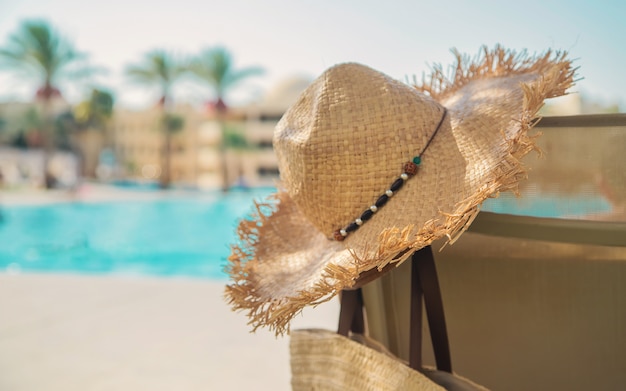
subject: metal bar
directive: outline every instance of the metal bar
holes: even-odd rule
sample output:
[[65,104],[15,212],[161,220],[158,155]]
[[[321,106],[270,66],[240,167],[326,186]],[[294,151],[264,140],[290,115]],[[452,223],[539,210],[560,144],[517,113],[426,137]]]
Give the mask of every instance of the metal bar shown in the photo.
[[603,127],[626,126],[626,113],[617,113],[615,114],[595,114],[583,115],[561,116],[548,116],[544,117],[537,123],[536,127],[548,128],[565,127]]
[[613,222],[544,218],[503,214],[488,212],[480,212],[467,231],[496,236],[560,242],[622,247],[626,246],[626,222]]

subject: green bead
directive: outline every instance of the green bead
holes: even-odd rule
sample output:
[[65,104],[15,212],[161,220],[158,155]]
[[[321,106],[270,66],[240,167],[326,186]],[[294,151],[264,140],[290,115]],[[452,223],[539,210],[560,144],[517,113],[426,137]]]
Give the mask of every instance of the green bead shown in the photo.
[[413,159],[413,163],[416,163],[414,164],[419,165],[421,162],[421,157],[419,156],[415,156]]

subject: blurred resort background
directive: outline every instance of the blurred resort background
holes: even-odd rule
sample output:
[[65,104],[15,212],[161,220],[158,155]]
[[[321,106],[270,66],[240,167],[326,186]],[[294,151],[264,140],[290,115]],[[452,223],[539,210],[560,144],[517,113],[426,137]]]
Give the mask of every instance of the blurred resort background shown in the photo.
[[[228,190],[232,186],[248,187],[273,186],[279,174],[272,150],[273,128],[284,112],[313,78],[289,75],[268,90],[246,100],[246,104],[232,105],[228,99],[232,91],[256,78],[264,78],[264,68],[256,64],[238,67],[234,54],[225,47],[198,48],[198,52],[185,55],[162,49],[146,48],[147,52],[130,61],[125,70],[127,88],[144,88],[154,92],[154,102],[145,109],[131,109],[116,105],[115,92],[94,82],[94,77],[103,71],[98,65],[89,63],[87,54],[75,47],[62,29],[44,20],[25,20],[0,46],[0,72],[39,85],[29,101],[0,103],[0,176],[3,189],[46,188],[75,189],[86,180],[119,185],[157,185],[162,188],[175,187]],[[615,113],[620,110],[617,104],[602,105],[580,94],[574,94],[546,106],[543,115]],[[207,98],[200,104],[174,100],[172,91],[182,83],[203,91]],[[84,91],[82,100],[73,103],[66,99],[62,89],[69,85],[78,86]],[[585,144],[585,140],[571,133],[565,138],[575,145]],[[550,161],[554,171],[569,162],[559,157]]]
[[[263,67],[236,67],[233,55],[224,46],[206,49],[196,55],[182,56],[163,50],[153,49],[125,69],[130,88],[149,88],[156,90],[154,105],[142,110],[133,110],[115,106],[115,95],[107,88],[90,86],[88,78],[99,69],[83,62],[84,57],[59,30],[42,20],[30,20],[23,23],[18,30],[6,40],[0,51],[2,71],[36,80],[39,85],[30,102],[0,102],[0,167],[3,188],[74,188],[86,179],[115,184],[143,184],[158,183],[163,189],[172,186],[204,189],[221,188],[226,190],[232,186],[273,186],[278,174],[271,141],[274,126],[287,108],[311,80],[304,77],[287,77],[257,100],[242,106],[233,107],[226,101],[230,91],[254,77],[263,77]],[[171,90],[182,81],[206,87],[207,99],[200,107],[184,102],[174,102]],[[61,90],[63,77],[66,83],[79,83],[86,86],[84,100],[77,103],[67,102]]]
[[[238,53],[227,46],[201,46],[183,53],[152,46],[126,59],[123,89],[147,91],[151,100],[140,108],[119,104],[120,89],[107,84],[105,68],[90,61],[89,53],[76,46],[62,26],[43,19],[25,19],[6,36],[0,36],[0,96],[11,96],[10,90],[21,83],[36,86],[25,99],[0,100],[0,390],[165,389],[289,389],[288,343],[263,332],[250,336],[242,314],[231,314],[221,297],[226,276],[222,271],[238,219],[251,209],[251,201],[272,193],[279,175],[272,147],[272,131],[284,112],[316,75],[282,74],[269,88],[253,91],[247,87],[268,76],[265,63],[238,63]],[[522,198],[509,195],[486,201],[482,209],[498,216],[492,221],[483,212],[457,243],[436,254],[445,302],[455,366],[459,373],[493,389],[618,390],[626,380],[626,168],[626,118],[623,101],[609,101],[580,91],[547,103],[537,128],[542,156],[532,153],[526,158],[530,178],[521,185]],[[337,322],[336,302],[328,303],[296,326],[335,328]],[[193,90],[201,98],[187,101],[173,93],[178,88]],[[343,28],[344,15],[324,10],[319,12]],[[84,274],[138,276],[137,280],[88,277]],[[201,277],[195,280],[141,279],[151,276]],[[283,58],[291,55],[290,37],[282,36]],[[623,54],[617,46],[605,51],[611,60]],[[488,22],[500,27],[513,22],[510,17]],[[563,18],[553,18],[540,24],[564,26]],[[389,30],[397,18],[412,17],[394,9]],[[377,50],[399,50],[386,40]],[[382,288],[394,287],[397,281],[381,279]],[[368,31],[377,31],[372,19],[364,18]],[[585,30],[597,21],[585,13]],[[80,98],[69,99],[66,91],[72,89]],[[606,12],[606,18],[618,18],[619,12]],[[468,18],[477,32],[483,26]],[[549,17],[555,10],[541,4]],[[599,58],[596,63],[620,62]],[[449,12],[438,3],[433,9]],[[334,36],[323,41],[332,47]],[[454,31],[454,40],[466,37]]]

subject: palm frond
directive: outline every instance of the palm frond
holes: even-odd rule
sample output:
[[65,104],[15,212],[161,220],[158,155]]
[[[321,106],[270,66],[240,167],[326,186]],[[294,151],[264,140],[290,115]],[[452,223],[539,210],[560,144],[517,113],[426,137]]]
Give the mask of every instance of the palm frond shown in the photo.
[[264,70],[260,67],[250,67],[242,69],[236,69],[234,63],[231,53],[225,47],[216,47],[203,50],[190,64],[189,69],[197,78],[205,82],[209,87],[213,89],[216,96],[216,100],[221,100],[227,92],[243,80],[249,77],[263,74]]
[[145,54],[141,63],[134,64],[127,67],[125,73],[132,80],[141,84],[157,86],[160,88],[163,96],[168,95],[173,85],[187,69],[183,61],[173,54],[161,49],[156,49]]
[[25,73],[39,79],[39,83],[52,85],[61,75],[80,60],[86,58],[85,54],[76,50],[72,44],[47,22],[42,20],[27,20],[22,23],[17,31],[8,37],[8,42],[0,50],[0,65],[17,73]]

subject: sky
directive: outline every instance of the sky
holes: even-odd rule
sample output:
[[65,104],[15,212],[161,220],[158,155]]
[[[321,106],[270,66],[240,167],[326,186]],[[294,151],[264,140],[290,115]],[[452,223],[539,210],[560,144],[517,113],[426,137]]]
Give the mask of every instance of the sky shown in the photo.
[[[619,104],[621,111],[626,111],[626,2],[622,0],[530,0],[520,1],[472,0],[425,1],[367,0],[178,0],[174,1],[110,0],[100,2],[80,0],[0,0],[0,47],[23,20],[37,18],[48,20],[80,50],[89,54],[89,63],[107,70],[83,84],[61,83],[61,90],[70,102],[80,100],[90,84],[113,89],[118,105],[133,107],[151,106],[157,100],[157,92],[131,82],[123,73],[128,64],[139,63],[148,51],[159,48],[183,55],[194,54],[205,48],[224,46],[233,53],[236,67],[261,66],[266,74],[247,80],[228,98],[235,103],[258,98],[282,80],[297,76],[313,78],[334,64],[351,61],[363,63],[399,79],[421,77],[434,64],[442,64],[445,70],[454,60],[452,47],[470,55],[476,55],[484,44],[490,48],[499,43],[510,49],[541,53],[548,49],[566,50],[578,68],[579,81],[572,91],[604,104]],[[31,99],[35,89],[33,84],[0,70],[0,101]],[[184,82],[176,91],[176,100],[197,103],[210,99],[211,91]]]

